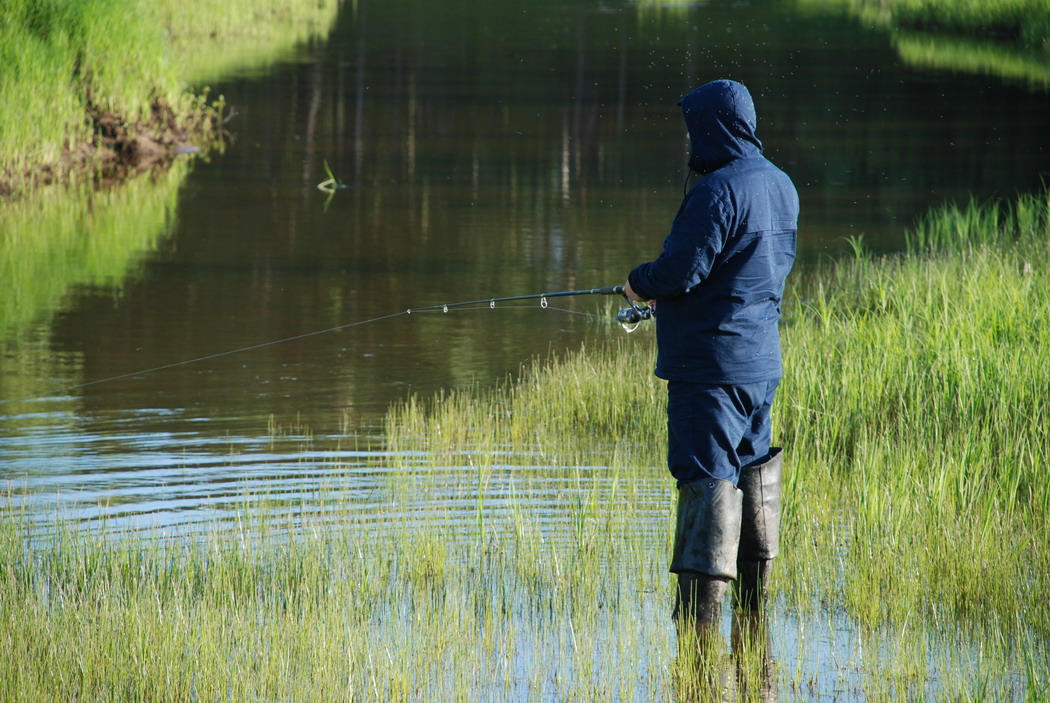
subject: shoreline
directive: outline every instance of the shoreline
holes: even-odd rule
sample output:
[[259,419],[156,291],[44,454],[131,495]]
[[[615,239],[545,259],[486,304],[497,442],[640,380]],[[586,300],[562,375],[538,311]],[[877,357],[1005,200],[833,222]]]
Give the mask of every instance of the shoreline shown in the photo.
[[221,144],[230,115],[222,97],[210,98],[209,83],[238,70],[272,61],[330,33],[342,5],[341,0],[275,0],[261,7],[249,0],[155,0],[115,0],[102,4],[81,0],[52,4],[34,0],[0,6],[0,63],[13,69],[0,87],[0,196],[9,199],[52,184],[73,185],[80,183],[115,184],[186,153],[205,152]]
[[13,197],[41,187],[91,180],[100,185],[112,185],[134,177],[155,167],[166,167],[179,156],[206,153],[223,142],[224,125],[230,120],[221,97],[210,105],[205,105],[202,100],[194,102],[195,110],[179,116],[170,104],[156,98],[150,105],[148,118],[133,120],[115,111],[89,105],[84,116],[91,126],[91,138],[66,149],[55,163],[44,162],[0,172],[0,196]]

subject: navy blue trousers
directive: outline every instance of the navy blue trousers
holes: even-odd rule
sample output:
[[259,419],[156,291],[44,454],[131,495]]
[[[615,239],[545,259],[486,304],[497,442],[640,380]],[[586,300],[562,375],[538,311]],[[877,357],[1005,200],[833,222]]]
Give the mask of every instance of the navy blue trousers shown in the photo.
[[669,381],[667,410],[668,424],[668,468],[680,484],[708,478],[723,479],[738,484],[741,469],[768,459],[771,437],[770,412],[779,380],[743,385],[714,385]]

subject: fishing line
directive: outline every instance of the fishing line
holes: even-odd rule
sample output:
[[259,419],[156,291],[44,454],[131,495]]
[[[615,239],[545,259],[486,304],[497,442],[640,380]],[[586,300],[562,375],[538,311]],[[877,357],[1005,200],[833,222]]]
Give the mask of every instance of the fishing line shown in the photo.
[[[649,319],[651,312],[648,308],[640,307],[628,299],[620,285],[611,287],[484,299],[440,304],[413,308],[372,318],[225,351],[90,381],[65,387],[65,390],[73,390],[133,377],[151,374],[159,371],[188,365],[298,340],[399,317],[422,313],[478,311],[497,308],[497,303],[531,300],[539,300],[538,305],[503,305],[498,309],[544,309],[592,317],[599,317],[593,314],[562,308],[550,307],[548,299],[592,294],[609,295],[624,295],[632,307],[621,310],[617,317],[625,329],[632,330],[624,323],[625,317],[635,324],[641,319]],[[0,402],[13,402],[12,398]],[[34,398],[22,398],[29,401]]]
[[387,315],[316,331],[301,334],[281,339],[266,342],[186,360],[163,365],[151,368],[91,381],[67,387],[68,391],[131,377],[145,375],[159,371],[209,360],[297,340],[367,324],[408,314],[407,311]]

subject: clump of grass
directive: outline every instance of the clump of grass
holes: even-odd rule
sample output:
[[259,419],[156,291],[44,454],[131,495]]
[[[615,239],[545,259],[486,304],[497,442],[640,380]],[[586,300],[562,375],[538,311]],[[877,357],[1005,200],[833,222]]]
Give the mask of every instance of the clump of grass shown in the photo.
[[[1023,194],[1010,206],[994,201],[982,204],[972,200],[966,205],[948,204],[929,213],[909,232],[906,240],[909,253],[920,255],[972,253],[975,248],[988,247],[1009,251],[1016,244],[1018,248],[1013,254],[1037,254],[1050,226],[1046,216],[1050,208],[1050,190],[1039,194]],[[1029,267],[1024,273],[1033,273]]]
[[1042,517],[1050,507],[1050,482],[1040,467],[1047,465],[1046,441],[1050,419],[1041,400],[1050,390],[1050,338],[1046,321],[1050,292],[1045,263],[1050,235],[1046,195],[1022,197],[1010,210],[996,204],[944,208],[925,219],[909,239],[914,252],[905,258],[838,262],[800,287],[785,330],[786,368],[779,431],[798,461],[813,462],[813,469],[796,475],[795,492],[830,502],[852,516],[845,554],[850,564],[844,595],[856,614],[872,624],[912,616],[1011,621],[1020,611],[1042,633],[1050,632],[1046,551],[1049,536]]

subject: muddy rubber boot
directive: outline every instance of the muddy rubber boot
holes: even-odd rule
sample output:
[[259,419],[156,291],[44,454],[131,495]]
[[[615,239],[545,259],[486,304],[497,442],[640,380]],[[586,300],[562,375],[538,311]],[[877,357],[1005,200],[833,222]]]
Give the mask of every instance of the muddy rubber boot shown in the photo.
[[676,593],[676,603],[673,617],[677,622],[684,616],[694,621],[698,628],[718,623],[721,613],[721,608],[728,585],[729,579],[685,572],[678,574],[678,585]]
[[743,504],[737,568],[738,576],[735,586],[736,605],[746,611],[757,611],[763,608],[766,602],[773,558],[777,556],[779,548],[779,531],[781,511],[781,478],[783,453],[781,448],[773,447],[767,460],[761,464],[745,468],[741,473],[739,485],[743,495]]
[[722,601],[729,581],[735,579],[743,493],[727,481],[715,479],[703,479],[679,486],[675,543],[670,572],[678,574],[678,585],[673,616],[680,629],[684,622],[692,623],[699,633],[716,625],[720,617]]

